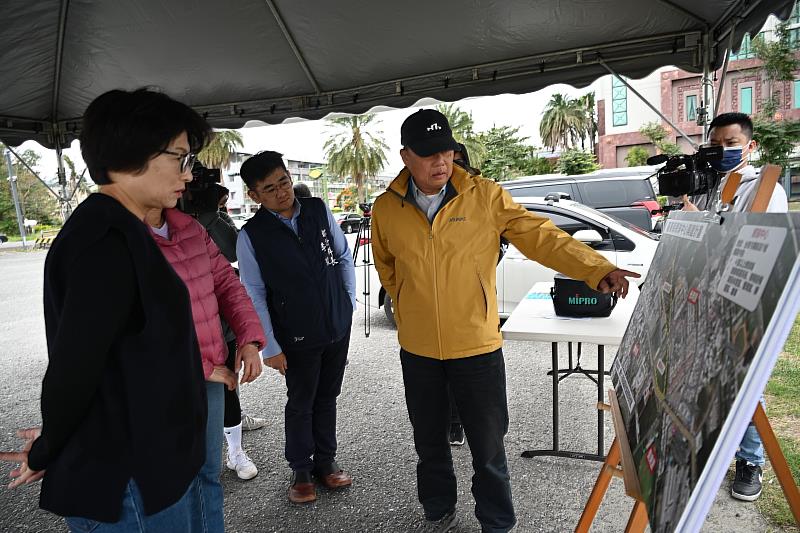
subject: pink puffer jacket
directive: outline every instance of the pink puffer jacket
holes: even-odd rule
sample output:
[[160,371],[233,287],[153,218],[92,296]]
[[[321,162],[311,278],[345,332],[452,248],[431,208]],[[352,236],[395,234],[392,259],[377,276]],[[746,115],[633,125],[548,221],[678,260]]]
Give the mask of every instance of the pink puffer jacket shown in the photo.
[[261,323],[250,299],[232,267],[219,250],[200,223],[190,216],[176,209],[166,209],[164,213],[168,224],[170,240],[165,239],[153,233],[153,237],[166,258],[186,285],[189,291],[194,322],[200,350],[205,377],[209,378],[214,366],[224,365],[227,357],[227,347],[224,341],[220,320],[220,313],[230,325],[236,335],[238,346],[257,341],[262,348],[266,342]]

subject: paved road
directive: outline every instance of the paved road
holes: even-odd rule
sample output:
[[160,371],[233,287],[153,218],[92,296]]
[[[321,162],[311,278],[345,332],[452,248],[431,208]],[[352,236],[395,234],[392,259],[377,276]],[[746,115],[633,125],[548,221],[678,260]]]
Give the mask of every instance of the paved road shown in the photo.
[[[286,387],[279,375],[268,372],[255,383],[242,387],[242,404],[247,411],[271,420],[265,429],[245,434],[245,447],[260,469],[258,477],[243,483],[230,471],[223,474],[227,528],[235,532],[412,532],[423,518],[415,493],[415,456],[404,400],[395,333],[380,310],[372,310],[372,335],[365,339],[362,308],[355,315],[348,369],[340,401],[339,436],[339,462],[354,475],[354,487],[341,492],[320,491],[317,503],[300,507],[288,504],[285,493],[290,474],[283,458],[282,413]],[[530,446],[545,447],[550,443],[550,378],[545,375],[550,361],[549,345],[509,342],[505,346],[511,426],[506,440],[520,532],[570,531],[574,528],[597,474],[599,463],[553,459],[521,459],[519,453]],[[40,419],[38,401],[41,380],[47,364],[41,307],[41,280],[45,252],[0,252],[0,449],[17,447],[13,434],[15,428],[36,424]],[[589,380],[566,379],[561,396],[562,429],[561,442],[591,450],[595,441],[595,389]],[[64,531],[63,520],[37,509],[38,486],[10,491],[0,487],[0,531]],[[753,506],[734,502],[722,489],[707,524],[707,531],[765,531],[766,525]],[[452,450],[459,482],[459,512],[463,521],[458,532],[479,532],[469,488],[471,472],[469,449],[465,447]],[[614,481],[598,516],[594,531],[622,531],[631,506],[620,481]],[[590,367],[595,361],[591,348],[585,362]],[[611,425],[608,421],[606,443],[611,441]],[[11,467],[1,465],[0,474],[4,477]],[[169,476],[170,464],[163,464],[164,476]],[[86,322],[87,334],[91,334],[92,323]]]

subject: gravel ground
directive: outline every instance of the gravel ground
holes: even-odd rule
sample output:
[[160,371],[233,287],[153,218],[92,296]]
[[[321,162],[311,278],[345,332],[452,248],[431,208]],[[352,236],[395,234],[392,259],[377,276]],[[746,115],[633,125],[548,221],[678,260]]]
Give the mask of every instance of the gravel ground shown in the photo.
[[[283,408],[286,389],[282,378],[268,369],[257,382],[242,387],[242,407],[249,413],[270,420],[265,429],[245,433],[244,446],[260,470],[258,477],[243,483],[230,471],[223,472],[226,524],[229,532],[399,532],[414,531],[423,518],[415,488],[415,454],[405,406],[395,332],[380,310],[372,310],[372,334],[365,339],[363,307],[355,314],[348,367],[339,404],[339,463],[354,476],[353,487],[337,492],[320,489],[317,502],[302,506],[290,505],[285,496],[290,473],[283,457]],[[520,532],[573,531],[598,472],[599,463],[555,458],[522,459],[519,452],[530,447],[546,447],[551,443],[550,412],[549,344],[507,342],[504,348],[507,366],[510,427],[506,442]],[[44,252],[0,252],[0,413],[0,449],[15,449],[19,444],[13,435],[14,429],[38,423],[40,382],[47,365],[41,302],[41,284]],[[561,384],[561,444],[576,449],[591,450],[595,444],[595,387],[584,378],[569,378]],[[64,521],[37,508],[38,488],[34,485],[13,491],[0,489],[0,531],[65,531]],[[705,526],[705,531],[765,531],[768,527],[753,505],[737,503],[728,496],[725,482]],[[480,529],[473,513],[474,501],[469,490],[471,466],[468,446],[452,450],[459,483],[460,532],[476,532]],[[615,480],[596,519],[593,531],[622,531],[632,504],[624,495],[622,482]],[[584,356],[586,368],[595,365],[594,350]],[[606,421],[606,444],[612,441],[612,426]],[[0,471],[4,476],[11,468],[2,464]],[[169,465],[164,464],[164,476],[169,475]]]

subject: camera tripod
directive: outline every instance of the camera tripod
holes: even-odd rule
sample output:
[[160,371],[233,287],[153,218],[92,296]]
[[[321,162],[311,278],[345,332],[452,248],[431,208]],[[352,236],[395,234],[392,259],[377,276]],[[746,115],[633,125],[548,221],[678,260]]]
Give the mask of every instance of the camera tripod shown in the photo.
[[361,246],[364,243],[362,258],[364,286],[363,291],[364,300],[365,328],[364,332],[366,337],[370,337],[370,265],[372,264],[370,259],[371,241],[371,228],[370,224],[371,218],[371,214],[369,210],[364,210],[364,215],[360,221],[353,252],[353,261],[355,266]]

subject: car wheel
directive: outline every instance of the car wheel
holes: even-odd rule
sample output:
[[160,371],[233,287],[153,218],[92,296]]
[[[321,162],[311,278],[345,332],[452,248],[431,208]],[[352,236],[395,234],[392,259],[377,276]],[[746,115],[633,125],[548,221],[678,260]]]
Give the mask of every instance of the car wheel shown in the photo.
[[393,304],[392,300],[388,292],[384,296],[383,306],[385,314],[387,318],[392,325],[392,326],[396,327],[396,321],[395,323]]

